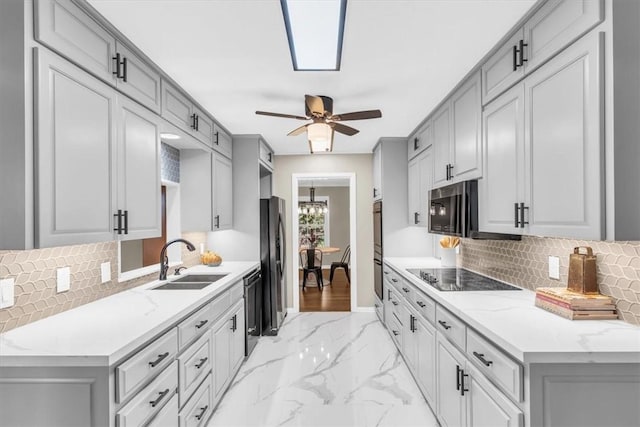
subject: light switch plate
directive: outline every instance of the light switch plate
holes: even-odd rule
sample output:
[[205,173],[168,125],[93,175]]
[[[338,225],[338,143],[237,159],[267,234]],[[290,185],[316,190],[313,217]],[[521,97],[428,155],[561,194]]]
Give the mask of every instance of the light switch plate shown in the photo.
[[549,263],[548,270],[549,268],[549,273],[548,273],[550,278],[553,279],[559,280],[560,279],[559,266],[559,257],[555,256],[549,256]]
[[57,268],[57,292],[59,293],[68,291],[70,288],[70,267]]
[[6,279],[0,279],[0,309],[10,307],[14,305],[15,287],[15,278],[8,278]]
[[101,263],[101,283],[106,283],[111,281],[111,267],[110,262],[103,262],[105,263]]

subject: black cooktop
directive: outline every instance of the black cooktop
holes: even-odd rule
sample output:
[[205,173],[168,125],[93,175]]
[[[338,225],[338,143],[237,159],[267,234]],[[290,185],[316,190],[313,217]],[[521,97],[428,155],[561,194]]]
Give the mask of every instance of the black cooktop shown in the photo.
[[509,290],[522,290],[519,288],[461,268],[435,268],[433,269],[408,269],[407,271],[440,291],[486,291]]

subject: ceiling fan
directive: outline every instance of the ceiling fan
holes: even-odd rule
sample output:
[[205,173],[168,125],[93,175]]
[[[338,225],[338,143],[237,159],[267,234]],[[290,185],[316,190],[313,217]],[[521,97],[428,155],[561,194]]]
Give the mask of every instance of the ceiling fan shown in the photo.
[[256,111],[256,114],[270,116],[295,119],[300,120],[312,120],[312,122],[301,126],[288,133],[288,136],[294,136],[299,135],[306,131],[308,135],[310,150],[312,154],[317,151],[332,151],[334,131],[349,136],[357,134],[359,130],[338,122],[353,120],[360,120],[378,118],[382,117],[381,110],[371,110],[338,114],[333,114],[333,98],[326,96],[321,96],[305,95],[305,116],[301,116],[286,114],[261,111]]

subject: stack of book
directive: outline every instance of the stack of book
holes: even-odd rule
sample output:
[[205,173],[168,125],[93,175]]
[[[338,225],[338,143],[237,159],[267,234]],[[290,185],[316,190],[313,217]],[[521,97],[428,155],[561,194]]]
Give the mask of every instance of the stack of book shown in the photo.
[[572,291],[565,288],[557,288],[548,287],[544,288],[536,288],[536,294],[535,305],[553,313],[571,320],[608,319],[618,319],[614,302],[610,297],[599,294],[584,294]]

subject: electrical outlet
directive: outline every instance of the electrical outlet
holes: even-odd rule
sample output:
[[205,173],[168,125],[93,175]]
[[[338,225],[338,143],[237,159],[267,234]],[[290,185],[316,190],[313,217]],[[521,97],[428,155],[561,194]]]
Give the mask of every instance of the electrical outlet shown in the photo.
[[101,283],[106,283],[111,281],[111,267],[110,262],[103,262],[105,263],[101,263]]
[[10,307],[14,305],[15,287],[15,282],[14,278],[9,278],[5,279],[0,279],[0,309]]
[[548,273],[550,278],[553,279],[559,280],[560,278],[559,267],[559,257],[555,256],[550,256],[548,257],[549,261],[548,268],[549,269],[549,273]]
[[68,291],[70,288],[70,267],[57,268],[57,292],[59,293]]

